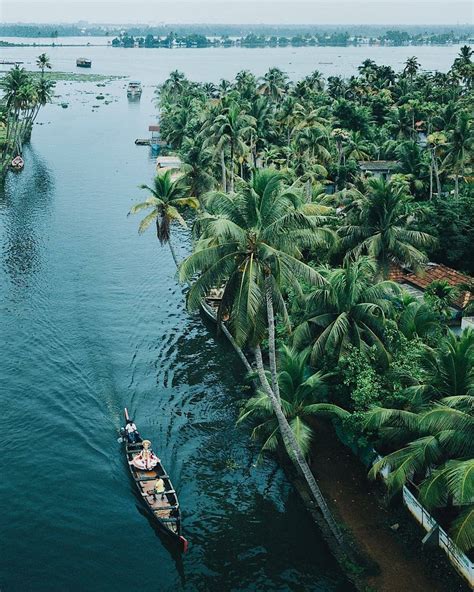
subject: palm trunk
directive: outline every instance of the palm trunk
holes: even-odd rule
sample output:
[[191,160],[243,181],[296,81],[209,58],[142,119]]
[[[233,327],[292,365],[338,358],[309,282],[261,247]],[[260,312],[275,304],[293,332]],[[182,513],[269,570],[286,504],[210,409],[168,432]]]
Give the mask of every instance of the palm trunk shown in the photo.
[[222,181],[223,193],[227,193],[226,171],[225,160],[225,156],[224,149],[222,149],[221,152],[221,163]]
[[179,262],[174,248],[171,241],[171,237],[168,241],[168,245],[170,249],[176,267],[179,267]]
[[289,127],[287,130],[287,150],[286,163],[286,167],[289,168],[290,147],[291,141],[291,132]]
[[430,201],[432,201],[433,195],[433,167],[431,163],[430,168]]
[[272,391],[265,375],[261,351],[258,345],[254,351],[258,374],[261,384],[270,400],[274,412],[278,422],[279,427],[285,447],[291,459],[295,466],[303,476],[319,509],[331,532],[338,543],[343,545],[343,534],[334,519],[310,468],[307,463],[290,426],[273,391]]
[[267,275],[265,279],[265,288],[266,302],[268,326],[269,359],[272,385],[272,389],[279,403],[281,399],[278,381],[276,358],[276,350],[275,327],[274,311],[272,293],[271,276]]
[[306,196],[306,200],[309,204],[311,202],[312,192],[312,186],[311,181],[309,178],[306,182],[305,189]]
[[230,192],[233,193],[234,191],[234,148],[233,143],[231,143],[230,160]]
[[459,196],[459,176],[456,172],[455,177],[455,198],[457,199]]
[[439,174],[438,166],[435,154],[433,149],[432,153],[432,157],[433,167],[435,175],[438,197],[441,197],[441,186]]
[[254,371],[251,365],[242,350],[237,344],[235,340],[227,328],[224,323],[220,322],[220,328],[231,344],[248,372],[251,373]]

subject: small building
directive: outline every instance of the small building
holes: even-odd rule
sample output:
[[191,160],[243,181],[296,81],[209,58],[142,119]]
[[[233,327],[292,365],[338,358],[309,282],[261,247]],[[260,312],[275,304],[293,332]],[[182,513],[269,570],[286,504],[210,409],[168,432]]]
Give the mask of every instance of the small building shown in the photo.
[[385,180],[389,180],[399,163],[398,161],[390,160],[375,160],[373,161],[358,161],[358,165],[360,170],[363,175],[377,177]]
[[458,271],[441,264],[430,262],[425,267],[423,271],[417,274],[406,268],[393,264],[390,267],[388,279],[399,284],[416,298],[422,299],[426,288],[435,281],[446,281],[450,286],[459,287],[459,292],[452,304],[453,320],[459,322],[463,312],[466,308],[474,299],[474,293],[470,288],[474,283],[473,278]]

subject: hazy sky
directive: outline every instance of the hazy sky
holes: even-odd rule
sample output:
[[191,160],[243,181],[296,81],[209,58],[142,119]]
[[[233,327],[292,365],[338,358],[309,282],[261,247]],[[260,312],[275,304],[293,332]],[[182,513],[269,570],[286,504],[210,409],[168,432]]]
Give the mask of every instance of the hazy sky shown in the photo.
[[108,23],[205,23],[332,24],[472,24],[474,2],[462,0],[417,0],[413,1],[383,0],[334,0],[330,1],[310,0],[302,1],[294,0],[188,0],[184,1],[136,0],[121,1],[107,0],[88,1],[70,0],[0,0],[0,22],[74,22],[80,20]]

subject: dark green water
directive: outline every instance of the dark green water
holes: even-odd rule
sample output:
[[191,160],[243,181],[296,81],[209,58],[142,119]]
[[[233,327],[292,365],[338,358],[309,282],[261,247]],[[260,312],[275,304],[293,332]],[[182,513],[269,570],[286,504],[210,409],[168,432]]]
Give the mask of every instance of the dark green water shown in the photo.
[[[160,249],[153,235],[137,236],[137,220],[125,216],[138,195],[137,184],[151,180],[154,166],[147,149],[133,146],[152,120],[151,89],[147,89],[140,104],[128,104],[121,81],[106,88],[117,100],[92,112],[97,87],[61,85],[58,90],[72,105],[66,110],[50,105],[41,116],[26,154],[25,171],[9,175],[0,196],[0,389],[2,442],[0,494],[1,511],[0,588],[3,592],[57,592],[137,590],[165,591],[178,589],[210,591],[283,590],[351,590],[279,468],[270,460],[257,468],[247,431],[233,425],[242,396],[241,368],[225,342],[217,342],[209,328],[184,309],[183,289],[176,284],[170,252]],[[139,508],[117,441],[123,407],[129,406],[142,432],[154,441],[179,493],[190,550],[182,562],[170,553]],[[187,250],[186,236],[179,236],[177,246],[182,256]]]

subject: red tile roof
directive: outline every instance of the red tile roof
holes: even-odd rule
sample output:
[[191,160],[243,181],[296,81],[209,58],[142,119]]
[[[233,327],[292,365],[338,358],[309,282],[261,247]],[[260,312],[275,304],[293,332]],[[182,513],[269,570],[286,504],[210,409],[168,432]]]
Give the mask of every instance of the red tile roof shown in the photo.
[[[390,265],[389,279],[398,283],[408,283],[421,290],[425,290],[433,281],[446,280],[452,286],[467,285],[474,286],[474,279],[442,264],[430,263],[425,267],[423,272],[416,274],[395,264]],[[474,300],[474,292],[467,289],[463,289],[453,303],[459,308],[463,309],[468,305],[471,300]]]

